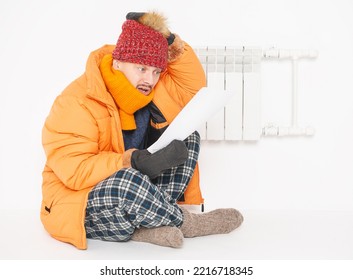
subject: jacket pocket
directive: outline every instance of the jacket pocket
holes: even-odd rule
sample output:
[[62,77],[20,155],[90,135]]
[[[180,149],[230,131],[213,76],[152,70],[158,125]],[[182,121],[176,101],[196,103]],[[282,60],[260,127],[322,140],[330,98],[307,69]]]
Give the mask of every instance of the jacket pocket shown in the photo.
[[169,124],[167,122],[163,123],[155,123],[151,120],[148,130],[147,140],[146,147],[148,147],[157,141],[167,128]]
[[149,110],[151,114],[151,118],[149,126],[148,131],[146,142],[146,147],[148,147],[157,141],[167,128],[169,124],[168,123],[162,113],[156,105],[152,102],[147,106],[149,106]]

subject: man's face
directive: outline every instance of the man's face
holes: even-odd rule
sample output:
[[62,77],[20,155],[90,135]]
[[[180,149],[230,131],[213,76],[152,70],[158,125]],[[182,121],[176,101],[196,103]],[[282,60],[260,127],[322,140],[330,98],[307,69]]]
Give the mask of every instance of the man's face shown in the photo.
[[144,95],[149,95],[159,79],[161,71],[161,69],[156,67],[137,64],[133,63],[125,62],[114,60],[113,65],[114,69],[119,70],[123,73],[132,85]]

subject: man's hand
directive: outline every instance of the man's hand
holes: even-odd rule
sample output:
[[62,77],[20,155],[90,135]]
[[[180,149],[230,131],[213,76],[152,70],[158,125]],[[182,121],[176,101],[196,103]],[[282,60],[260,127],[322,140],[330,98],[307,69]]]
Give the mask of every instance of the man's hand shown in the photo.
[[128,168],[132,167],[131,164],[131,159],[132,153],[136,150],[138,149],[132,148],[132,149],[126,150],[123,154],[123,168]]
[[170,144],[158,151],[153,154],[149,153],[148,150],[138,150],[133,152],[131,158],[131,166],[144,174],[148,176],[152,179],[156,177],[164,171],[168,169],[184,163],[188,157],[188,150],[184,142],[180,140],[173,140]]

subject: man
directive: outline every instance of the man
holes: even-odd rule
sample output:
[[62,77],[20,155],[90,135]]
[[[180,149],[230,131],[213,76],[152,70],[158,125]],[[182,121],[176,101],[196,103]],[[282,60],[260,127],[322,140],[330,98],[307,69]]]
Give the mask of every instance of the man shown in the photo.
[[230,232],[239,226],[244,218],[236,209],[219,209],[203,214],[190,213],[180,204],[202,204],[203,200],[199,189],[197,161],[200,143],[200,136],[195,132],[183,141],[176,140],[152,155],[145,149],[157,140],[181,109],[205,84],[204,72],[191,47],[169,31],[164,16],[154,13],[129,13],[122,27],[122,32],[115,46],[106,45],[90,54],[84,74],[69,85],[56,99],[44,124],[42,139],[47,160],[43,172],[41,220],[46,230],[56,239],[73,244],[80,249],[87,249],[87,238],[109,241],[123,241],[132,240],[152,243],[163,246],[182,247],[183,238]]

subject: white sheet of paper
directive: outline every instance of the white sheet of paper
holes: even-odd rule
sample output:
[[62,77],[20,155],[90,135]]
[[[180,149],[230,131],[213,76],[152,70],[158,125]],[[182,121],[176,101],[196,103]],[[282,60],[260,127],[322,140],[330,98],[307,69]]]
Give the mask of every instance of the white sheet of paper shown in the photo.
[[149,153],[153,153],[168,145],[173,139],[181,140],[185,139],[216,113],[225,106],[228,102],[236,93],[231,91],[218,90],[204,87],[196,94],[175,118],[158,140],[148,148]]

